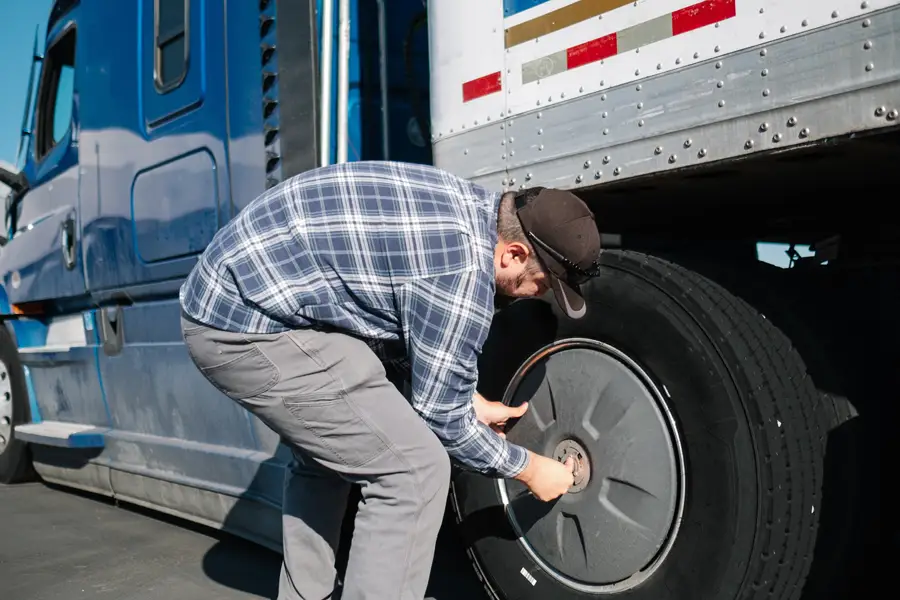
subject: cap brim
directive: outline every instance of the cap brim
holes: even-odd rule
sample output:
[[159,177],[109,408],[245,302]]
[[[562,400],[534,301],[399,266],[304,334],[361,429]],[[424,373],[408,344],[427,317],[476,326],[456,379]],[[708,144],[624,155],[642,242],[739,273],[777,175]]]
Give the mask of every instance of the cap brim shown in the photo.
[[550,277],[551,283],[551,287],[554,293],[555,299],[562,310],[569,318],[576,319],[582,318],[586,313],[586,304],[579,288],[568,283],[553,275]]
[[561,278],[556,274],[565,272],[564,267],[539,246],[535,248],[539,260],[542,264],[549,278],[551,287],[559,307],[570,319],[581,319],[586,313],[586,305],[578,285],[568,282]]

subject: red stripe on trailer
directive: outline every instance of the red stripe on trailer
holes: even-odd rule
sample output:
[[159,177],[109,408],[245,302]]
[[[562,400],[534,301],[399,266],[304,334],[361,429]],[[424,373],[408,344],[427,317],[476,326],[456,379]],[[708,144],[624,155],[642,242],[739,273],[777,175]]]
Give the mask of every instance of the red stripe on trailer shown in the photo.
[[601,37],[567,49],[567,69],[571,69],[608,58],[617,54],[617,37],[616,32],[608,35]]
[[501,91],[502,87],[501,72],[497,72],[463,83],[462,87],[463,97],[463,102],[468,102],[475,99]]
[[735,0],[707,0],[679,10],[672,13],[672,32],[674,36],[725,20],[736,16]]

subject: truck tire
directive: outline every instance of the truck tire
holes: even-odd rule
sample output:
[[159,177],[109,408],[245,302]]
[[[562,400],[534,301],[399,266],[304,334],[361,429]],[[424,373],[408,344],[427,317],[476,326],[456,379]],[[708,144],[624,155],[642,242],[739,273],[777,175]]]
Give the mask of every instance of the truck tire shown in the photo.
[[489,593],[496,599],[577,599],[614,597],[631,600],[694,599],[795,599],[801,594],[815,543],[822,476],[823,444],[815,414],[817,394],[801,359],[786,337],[758,312],[711,281],[674,264],[633,252],[605,251],[601,274],[586,286],[587,316],[575,322],[563,316],[552,300],[519,300],[497,315],[481,358],[479,390],[487,397],[515,405],[529,400],[529,411],[506,430],[508,439],[543,455],[580,457],[582,470],[573,489],[554,503],[539,502],[516,481],[496,480],[460,470],[453,478],[451,502],[470,556]]
[[7,329],[0,324],[0,483],[8,484],[27,480],[33,477],[28,449],[25,443],[16,439],[14,433],[14,426],[29,421],[30,415],[27,392],[21,365],[15,344]]

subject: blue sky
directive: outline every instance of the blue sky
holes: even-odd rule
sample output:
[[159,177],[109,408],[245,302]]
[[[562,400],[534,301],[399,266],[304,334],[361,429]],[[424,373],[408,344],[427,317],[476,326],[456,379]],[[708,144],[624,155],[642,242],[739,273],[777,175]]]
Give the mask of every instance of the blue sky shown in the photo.
[[36,26],[40,25],[40,34],[43,39],[47,17],[53,0],[2,0],[3,8],[3,17],[0,21],[0,52],[3,76],[3,93],[0,93],[0,161],[14,164],[29,75],[33,38]]

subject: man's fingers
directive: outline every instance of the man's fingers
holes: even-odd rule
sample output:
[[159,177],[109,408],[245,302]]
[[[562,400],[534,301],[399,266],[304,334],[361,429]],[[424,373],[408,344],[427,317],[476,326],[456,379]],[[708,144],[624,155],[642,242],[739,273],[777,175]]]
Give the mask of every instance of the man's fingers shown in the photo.
[[568,470],[574,474],[575,462],[573,457],[569,456],[566,460],[564,464],[567,469]]
[[528,404],[529,403],[525,402],[520,405],[516,407],[509,407],[508,415],[515,418],[520,417],[525,414],[528,408]]

